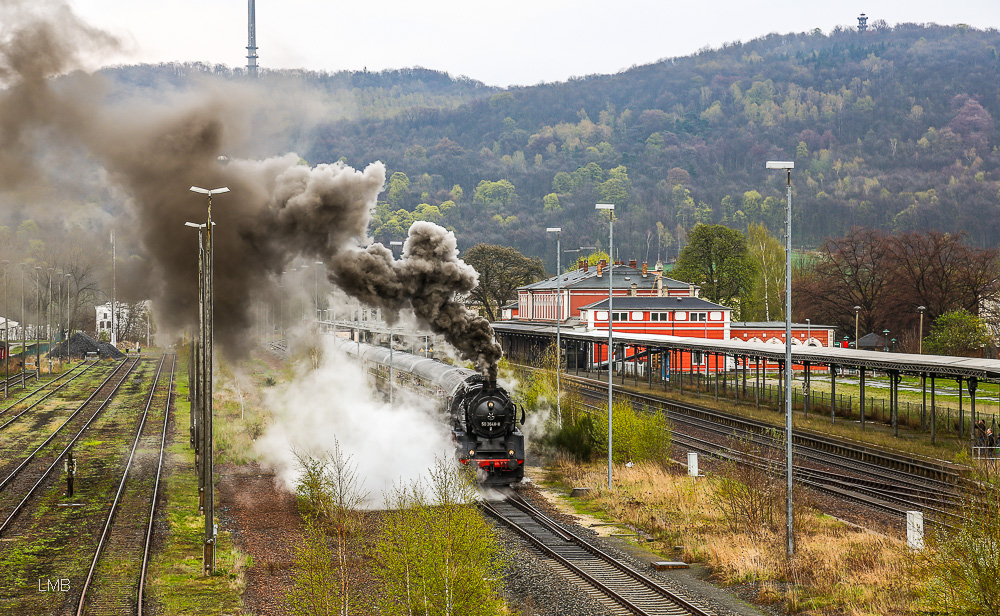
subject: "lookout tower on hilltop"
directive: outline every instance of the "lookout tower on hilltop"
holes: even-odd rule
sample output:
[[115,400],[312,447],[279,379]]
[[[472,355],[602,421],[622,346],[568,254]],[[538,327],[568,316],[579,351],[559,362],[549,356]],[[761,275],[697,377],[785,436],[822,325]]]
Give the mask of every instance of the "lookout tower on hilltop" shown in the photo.
[[[862,33],[866,32],[868,28],[867,24],[868,18],[863,12],[858,18],[858,32]],[[251,5],[253,1],[251,0]]]

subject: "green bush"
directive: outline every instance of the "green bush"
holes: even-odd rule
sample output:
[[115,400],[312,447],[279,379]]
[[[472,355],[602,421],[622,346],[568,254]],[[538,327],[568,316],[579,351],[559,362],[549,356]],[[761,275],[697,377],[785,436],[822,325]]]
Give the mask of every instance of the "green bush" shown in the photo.
[[[614,463],[622,464],[629,462],[637,463],[647,461],[655,461],[664,466],[668,465],[672,434],[669,423],[662,412],[638,412],[628,401],[620,400],[613,404],[613,428],[612,433],[614,450],[612,457]],[[592,433],[594,454],[607,457],[608,428],[607,414],[599,411],[591,415],[594,426]]]
[[1000,480],[994,468],[986,467],[976,478],[978,482],[977,489],[970,490],[958,508],[959,516],[949,522],[953,527],[933,527],[933,532],[928,534],[928,548],[925,552],[926,572],[920,577],[924,584],[924,607],[931,613],[971,616],[1000,616],[1000,595],[996,591],[996,584],[1000,576],[1000,496]]
[[[613,408],[613,442],[614,448],[613,461],[618,464],[633,462],[654,461],[666,466],[669,462],[669,456],[672,438],[670,426],[664,414],[636,411],[631,404],[625,401],[616,401]],[[573,412],[565,413],[566,409],[564,404],[565,422],[555,429],[547,440],[553,446],[581,460],[590,460],[596,457],[607,457],[608,436],[606,411],[597,410],[591,413]]]
[[550,437],[545,439],[548,444],[571,455],[576,459],[582,461],[591,460],[594,456],[594,423],[589,414],[578,414],[575,421],[570,417],[558,428],[550,433]]

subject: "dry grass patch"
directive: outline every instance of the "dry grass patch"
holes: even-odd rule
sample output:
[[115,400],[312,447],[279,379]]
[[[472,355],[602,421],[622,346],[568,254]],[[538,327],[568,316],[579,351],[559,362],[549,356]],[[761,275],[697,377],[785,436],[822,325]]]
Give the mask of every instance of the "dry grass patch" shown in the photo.
[[678,469],[665,470],[654,464],[640,464],[630,468],[616,467],[614,475],[615,491],[607,491],[607,467],[600,464],[577,464],[565,459],[554,463],[551,476],[566,486],[590,486],[590,496],[574,500],[579,508],[590,513],[600,512],[609,519],[632,525],[651,538],[644,546],[670,560],[679,556],[688,562],[703,562],[724,584],[752,584],[758,588],[759,600],[764,603],[783,603],[790,613],[829,614],[915,614],[914,604],[917,596],[913,575],[914,559],[902,541],[858,529],[798,504],[802,519],[796,516],[796,557],[789,562],[785,554],[784,516],[782,511],[777,529],[762,529],[751,532],[734,532],[731,522],[717,504],[721,480],[715,477],[692,479]]

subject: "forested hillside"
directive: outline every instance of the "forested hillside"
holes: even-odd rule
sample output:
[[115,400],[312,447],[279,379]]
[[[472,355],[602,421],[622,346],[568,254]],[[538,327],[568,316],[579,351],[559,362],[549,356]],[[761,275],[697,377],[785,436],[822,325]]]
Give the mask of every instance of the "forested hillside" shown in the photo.
[[621,258],[673,258],[696,222],[718,222],[742,229],[757,221],[778,232],[784,205],[784,175],[763,170],[767,159],[794,159],[794,242],[810,246],[859,224],[883,229],[965,231],[975,245],[994,246],[1000,237],[997,128],[993,118],[1000,113],[1000,33],[969,28],[911,25],[869,30],[769,36],[606,76],[591,76],[562,83],[479,93],[455,108],[434,104],[384,117],[333,121],[319,128],[306,155],[310,164],[341,159],[358,166],[379,158],[388,164],[392,176],[373,232],[379,240],[398,239],[414,217],[440,221],[456,229],[464,249],[480,241],[514,246],[528,254],[555,261],[543,235],[545,226],[563,226],[564,245],[606,244],[607,222],[593,211],[594,202],[616,202],[622,219],[616,228],[616,251]]
[[[263,134],[243,155],[264,156],[293,148],[311,164],[340,160],[359,167],[378,159],[388,164],[390,179],[372,231],[378,240],[400,239],[414,218],[438,221],[456,230],[463,250],[479,242],[510,245],[555,267],[543,228],[561,225],[565,246],[594,245],[606,248],[607,223],[593,208],[595,202],[615,202],[621,220],[616,227],[617,257],[673,260],[697,222],[721,223],[741,230],[760,222],[779,235],[784,203],[783,174],[763,170],[767,159],[794,159],[794,243],[811,248],[856,226],[869,226],[891,232],[929,229],[966,232],[972,244],[993,248],[1000,240],[1000,141],[994,119],[1000,112],[1000,33],[969,28],[911,24],[859,33],[851,30],[771,36],[608,75],[505,90],[427,69],[325,74],[302,71],[264,71],[259,82],[269,94],[260,98]],[[202,65],[123,66],[105,71],[123,92],[182,90],[204,75],[230,80],[246,79],[240,69]]]

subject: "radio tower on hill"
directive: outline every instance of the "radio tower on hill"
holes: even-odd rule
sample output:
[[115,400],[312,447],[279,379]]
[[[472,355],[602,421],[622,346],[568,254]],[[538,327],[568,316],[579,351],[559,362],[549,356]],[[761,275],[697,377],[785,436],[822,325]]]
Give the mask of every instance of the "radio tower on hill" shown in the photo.
[[247,58],[247,71],[249,76],[256,78],[258,76],[257,57],[257,51],[255,29],[255,0],[248,0],[248,44],[247,49],[248,53]]

